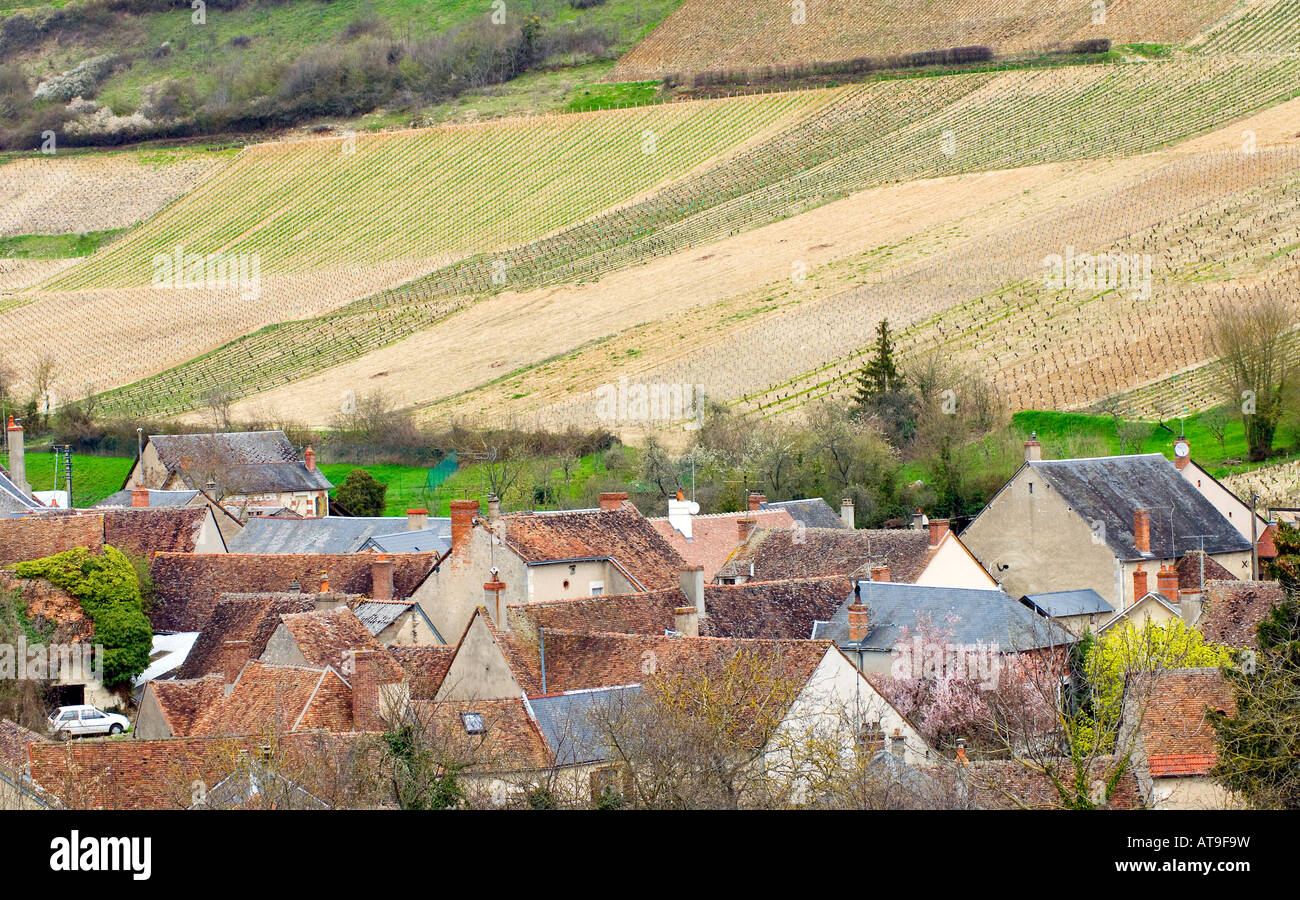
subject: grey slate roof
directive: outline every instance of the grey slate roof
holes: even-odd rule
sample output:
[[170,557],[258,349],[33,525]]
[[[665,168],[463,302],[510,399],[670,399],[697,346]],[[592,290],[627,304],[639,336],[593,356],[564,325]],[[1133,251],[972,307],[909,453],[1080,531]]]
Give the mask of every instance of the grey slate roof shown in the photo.
[[[199,494],[199,490],[167,490],[149,489],[149,508],[176,507],[184,507],[190,504]],[[93,508],[120,507],[132,507],[132,492],[129,488],[114,493],[95,504]]]
[[[353,553],[365,548],[372,537],[398,535],[405,532],[407,519],[398,516],[357,518],[337,516],[328,516],[317,518],[298,518],[251,517],[240,533],[229,540],[229,552],[236,553],[303,554],[308,553]],[[429,519],[430,529],[412,534],[450,537],[450,519]]]
[[602,761],[611,758],[611,753],[597,726],[600,704],[614,704],[641,700],[642,693],[639,684],[569,692],[529,698],[527,702],[548,745],[561,765]]
[[[889,582],[860,581],[862,601],[868,608],[871,629],[861,646],[865,650],[888,651],[904,640],[903,628],[908,629],[907,639],[917,636],[920,616],[928,616],[932,626],[947,633],[946,643],[995,645],[1006,653],[1076,642],[1076,638],[1054,623],[1038,615],[1000,590],[957,588]],[[848,607],[855,599],[851,593],[828,622],[815,622],[811,638],[832,640],[841,646],[850,646],[848,628]],[[956,617],[952,622],[946,621],[950,613]]]
[[[1102,537],[1118,558],[1128,560],[1144,559],[1134,543],[1134,510],[1149,509],[1151,554],[1145,558],[1178,559],[1191,550],[1199,550],[1204,535],[1204,550],[1210,554],[1251,550],[1250,542],[1159,453],[1148,454],[1080,459],[1036,461],[1025,463],[1085,519],[1104,526]],[[1171,537],[1171,509],[1173,532]]]
[[360,549],[389,553],[435,552],[441,555],[446,553],[451,547],[450,528],[450,519],[429,519],[430,524],[437,523],[437,527],[413,531],[406,531],[390,534],[375,535],[368,539]]
[[7,470],[0,466],[0,514],[9,515],[21,515],[34,510],[42,510],[46,508],[42,505],[22,492],[11,479]]
[[1022,597],[1021,601],[1050,617],[1056,617],[1115,612],[1114,607],[1104,599],[1093,589],[1077,589],[1033,594]]
[[372,635],[377,635],[399,618],[402,614],[411,609],[415,604],[408,602],[392,602],[367,601],[358,604],[352,611]]
[[282,430],[209,434],[150,435],[149,440],[167,470],[179,474],[189,487],[202,487],[191,483],[188,469],[201,479],[212,477],[221,482],[219,486],[224,493],[259,493],[282,491],[328,490],[333,486],[318,469],[308,470]]
[[837,511],[821,497],[785,501],[765,502],[760,504],[760,509],[785,509],[797,522],[801,522],[807,527],[840,528],[845,527]]

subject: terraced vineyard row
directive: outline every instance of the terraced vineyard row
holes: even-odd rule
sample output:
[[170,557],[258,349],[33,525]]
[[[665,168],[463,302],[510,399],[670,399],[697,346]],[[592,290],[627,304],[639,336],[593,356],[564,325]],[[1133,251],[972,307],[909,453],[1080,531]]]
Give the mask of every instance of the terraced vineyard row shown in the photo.
[[[739,411],[766,416],[796,411],[811,400],[845,392],[866,356],[876,323],[886,315],[901,331],[898,347],[906,357],[933,351],[985,365],[1009,408],[1074,408],[1207,356],[1203,328],[1227,289],[1242,303],[1272,291],[1296,303],[1300,265],[1290,262],[1285,251],[1300,239],[1300,148],[1280,148],[1249,156],[1227,153],[1180,158],[1149,176],[1028,221],[1010,231],[978,239],[876,278],[874,283],[781,316],[779,329],[761,321],[729,335],[725,344],[635,376],[656,382],[701,384],[712,396],[734,398]],[[1152,255],[1151,297],[1135,299],[1128,289],[1049,290],[1043,280],[1043,256],[1066,253],[1069,246],[1078,253],[1106,251]],[[561,422],[591,418],[590,398],[546,407],[541,418]],[[1264,273],[1258,281],[1235,281]]]
[[1209,29],[1189,45],[1200,52],[1211,53],[1300,53],[1300,0],[1260,0],[1233,14],[1230,18]]
[[638,45],[622,57],[609,76],[610,81],[632,81],[678,73],[742,69],[799,62],[839,61],[862,57],[878,57],[973,45],[988,46],[1000,55],[1040,51],[1069,42],[1107,37],[1117,43],[1137,42],[1179,43],[1190,38],[1233,8],[1233,0],[1135,0],[1107,5],[1102,16],[1092,3],[1069,0],[885,0],[871,4],[868,15],[860,5],[846,2],[813,2],[801,8],[789,4],[744,0],[729,7],[725,16],[704,0],[688,0]]
[[640,201],[536,241],[493,254],[481,254],[345,308],[330,316],[330,327],[349,338],[322,352],[307,349],[321,339],[317,322],[288,323],[276,329],[276,371],[240,367],[248,352],[238,341],[195,362],[114,392],[105,401],[120,409],[159,414],[183,412],[201,405],[201,397],[216,383],[242,397],[318,371],[318,362],[340,363],[429,326],[469,297],[594,278],[605,272],[744,231],[880,183],[1070,159],[1125,155],[1153,149],[1296,94],[1300,86],[1300,63],[1294,60],[1193,59],[1139,65],[973,75],[873,83],[835,92],[832,99],[739,157],[684,179]]
[[249,147],[230,167],[112,248],[46,286],[58,290],[149,285],[154,255],[183,247],[192,254],[258,255],[262,275],[359,267],[395,259],[416,258],[438,265],[461,256],[533,239],[622,202],[763,133],[770,126],[829,99],[826,91],[745,97],[412,131],[393,135],[370,135]]

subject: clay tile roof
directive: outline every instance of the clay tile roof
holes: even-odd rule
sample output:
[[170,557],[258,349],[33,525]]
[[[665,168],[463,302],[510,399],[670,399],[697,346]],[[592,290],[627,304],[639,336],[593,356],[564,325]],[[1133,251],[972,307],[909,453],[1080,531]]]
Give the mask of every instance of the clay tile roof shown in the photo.
[[191,680],[156,680],[149,682],[148,690],[152,691],[160,711],[168,725],[172,736],[179,737],[193,734],[196,721],[205,712],[225,698],[225,678],[220,675],[213,675]]
[[[1176,564],[1175,569],[1179,577],[1179,590],[1199,590],[1202,586],[1202,552],[1197,550],[1185,554]],[[1205,553],[1203,564],[1204,582],[1219,581],[1236,581],[1236,577],[1212,557]]]
[[674,626],[673,610],[688,602],[679,587],[655,591],[508,605],[506,615],[511,630],[521,636],[535,636],[539,628],[590,633],[599,632],[644,634],[661,634]]
[[692,536],[689,540],[680,532],[675,529],[665,516],[647,519],[655,529],[681,556],[688,564],[703,566],[705,581],[710,581],[740,543],[738,534],[739,520],[752,518],[756,527],[789,529],[795,527],[795,519],[784,509],[693,516],[691,523]]
[[1226,581],[1206,581],[1201,616],[1197,623],[1207,640],[1239,648],[1254,647],[1256,627],[1285,596],[1278,582]]
[[[305,592],[318,590],[324,572],[333,591],[370,596],[372,587],[371,554],[210,554],[158,553],[150,565],[156,593],[148,615],[156,631],[200,630],[211,615],[219,595],[226,593],[286,592],[295,580]],[[392,555],[395,598],[410,597],[431,571],[437,559],[434,553]]]
[[[749,650],[778,663],[787,675],[802,682],[807,680],[832,646],[830,642],[803,640],[748,640],[650,635],[609,634],[585,634],[547,631],[546,636],[546,677],[548,693],[640,683],[652,678],[704,671],[723,662],[738,651]],[[539,655],[530,652],[526,662],[539,673]]]
[[177,507],[112,509],[102,512],[104,542],[124,551],[150,557],[156,552],[193,552],[203,526],[209,515],[207,506],[193,507]]
[[177,679],[196,679],[208,674],[222,674],[227,682],[233,682],[248,660],[260,657],[280,621],[280,616],[286,613],[308,612],[314,609],[313,595],[284,593],[252,595],[223,594],[176,675]]
[[871,566],[886,564],[890,567],[890,581],[912,583],[918,579],[935,552],[929,545],[928,530],[896,529],[858,530],[807,528],[798,531],[779,529],[757,529],[745,544],[740,546],[718,572],[719,577],[744,576],[763,581],[771,581],[834,576],[851,577],[855,576],[868,577]]
[[27,747],[29,743],[47,741],[44,736],[6,719],[0,719],[0,768],[7,768],[12,771],[24,770],[28,763],[28,752]]
[[46,515],[36,514],[21,518],[0,518],[0,564],[9,564],[46,557],[76,547],[86,547],[96,552],[104,545],[103,515]]
[[1215,761],[1215,729],[1205,718],[1208,710],[1222,710],[1230,715],[1235,712],[1235,701],[1231,690],[1219,669],[1202,668],[1198,669],[1175,669],[1157,673],[1139,730],[1142,749],[1152,776],[1173,775],[1205,775]]
[[280,621],[290,633],[309,666],[321,668],[331,667],[340,672],[349,671],[348,654],[360,651],[373,651],[376,655],[380,683],[400,682],[406,678],[405,672],[352,611],[344,607],[329,610],[283,614]]
[[[515,700],[463,701],[442,701],[412,700],[412,714],[422,726],[436,736],[432,738],[442,753],[448,754],[459,763],[467,765],[469,771],[511,772],[544,768],[552,765],[553,757],[539,728],[522,699]],[[471,734],[464,715],[481,716],[482,734]]]
[[1277,532],[1277,525],[1274,523],[1269,523],[1259,537],[1257,545],[1257,552],[1260,558],[1267,559],[1275,559],[1278,555],[1278,551],[1276,546],[1275,539]]
[[702,625],[714,637],[798,639],[808,638],[812,635],[815,621],[828,621],[853,590],[853,584],[847,577],[832,577],[755,582],[732,585],[707,585],[705,589],[705,606],[707,613]]
[[586,559],[612,559],[645,590],[676,587],[680,572],[687,563],[630,503],[624,503],[618,510],[586,510],[569,512],[513,514],[503,516],[506,543],[524,562],[539,563],[557,560]]
[[389,654],[399,663],[410,678],[410,696],[412,700],[432,700],[436,695],[455,656],[457,647],[450,645],[426,646],[404,646],[396,645],[388,648]]
[[223,693],[218,702],[209,705],[194,724],[193,733],[199,735],[250,735],[272,730],[276,732],[318,729],[343,732],[352,730],[352,690],[333,669],[274,665],[253,661],[244,668],[228,696]]

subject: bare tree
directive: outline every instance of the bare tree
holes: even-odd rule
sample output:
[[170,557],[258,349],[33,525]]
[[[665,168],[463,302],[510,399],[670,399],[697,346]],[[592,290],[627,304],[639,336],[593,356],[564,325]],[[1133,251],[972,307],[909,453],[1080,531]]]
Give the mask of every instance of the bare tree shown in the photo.
[[1265,460],[1271,454],[1276,429],[1283,416],[1293,383],[1289,333],[1294,324],[1294,317],[1282,299],[1271,297],[1256,305],[1247,307],[1223,304],[1210,333],[1211,346],[1219,359],[1218,370],[1221,384],[1230,403],[1239,409],[1245,429],[1250,459],[1256,461]]
[[38,356],[33,364],[31,374],[31,381],[35,394],[35,398],[39,405],[43,407],[44,415],[47,419],[50,413],[52,399],[52,389],[57,380],[59,372],[57,357],[51,352],[47,351]]

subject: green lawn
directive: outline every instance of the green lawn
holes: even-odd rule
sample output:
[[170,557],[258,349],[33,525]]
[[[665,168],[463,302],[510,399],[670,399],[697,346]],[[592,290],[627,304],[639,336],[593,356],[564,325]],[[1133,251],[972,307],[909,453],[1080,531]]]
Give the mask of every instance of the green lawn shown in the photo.
[[20,235],[0,238],[0,257],[43,259],[81,257],[90,255],[106,242],[123,233],[126,229],[95,231],[77,234],[39,235]]
[[[85,508],[120,490],[134,461],[134,458],[73,455],[73,500],[75,506]],[[33,451],[25,454],[27,480],[34,491],[65,489],[62,466],[58,472],[56,486],[55,454],[47,451]]]

